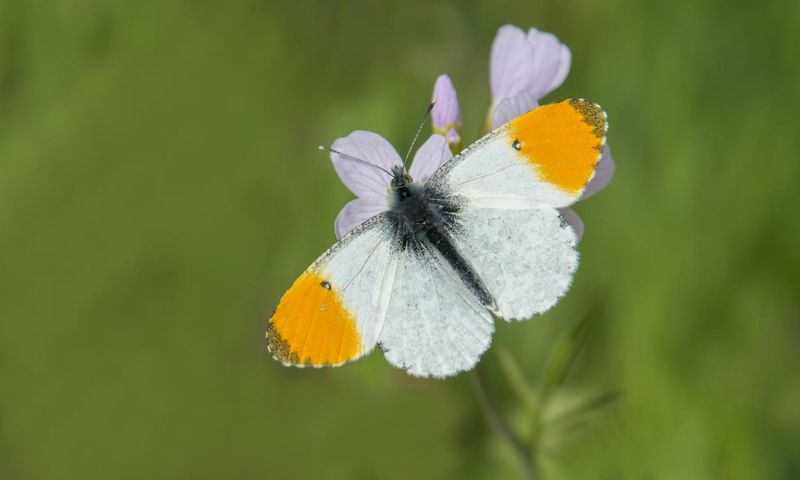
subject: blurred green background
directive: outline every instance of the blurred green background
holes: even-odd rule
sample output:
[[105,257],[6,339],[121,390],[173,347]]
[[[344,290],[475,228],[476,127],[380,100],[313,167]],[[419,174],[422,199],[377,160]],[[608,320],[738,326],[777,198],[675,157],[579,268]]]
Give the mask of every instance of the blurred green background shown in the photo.
[[739,0],[466,2],[50,1],[0,1],[0,6],[0,479],[135,478],[515,478],[521,471],[511,451],[485,420],[468,373],[443,381],[414,379],[388,365],[379,353],[333,371],[285,369],[266,354],[263,338],[267,316],[295,276],[334,241],[333,219],[350,196],[317,146],[358,128],[378,131],[404,152],[439,73],[449,72],[460,93],[467,142],[475,139],[488,104],[488,52],[497,28],[506,22],[553,32],[573,50],[572,73],[549,100],[577,96],[593,99],[607,109],[617,173],[609,188],[576,208],[586,223],[581,265],[570,293],[552,312],[525,324],[501,324],[483,362],[508,420],[524,432],[524,414],[498,371],[497,348],[510,350],[531,382],[536,382],[555,340],[580,318],[590,318],[591,332],[559,398],[618,389],[619,400],[541,449],[537,460],[546,479],[800,479],[800,217],[797,213],[800,170],[800,2]]

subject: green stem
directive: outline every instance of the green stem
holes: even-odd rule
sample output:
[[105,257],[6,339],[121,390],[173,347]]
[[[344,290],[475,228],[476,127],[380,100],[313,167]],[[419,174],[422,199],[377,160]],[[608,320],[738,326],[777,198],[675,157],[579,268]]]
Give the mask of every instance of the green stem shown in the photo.
[[477,392],[482,407],[489,422],[496,431],[500,434],[502,438],[508,442],[520,462],[522,466],[526,480],[536,480],[539,478],[533,461],[525,444],[511,428],[500,411],[497,403],[491,391],[489,384],[481,367],[479,366],[474,369],[473,382]]
[[503,346],[497,346],[495,350],[499,365],[504,375],[507,382],[517,396],[520,402],[527,407],[529,411],[534,412],[538,411],[538,404],[535,392],[528,383],[521,369],[508,349]]
[[503,347],[497,347],[497,355],[501,369],[507,382],[515,392],[520,401],[526,408],[531,427],[527,448],[534,455],[538,447],[539,439],[541,432],[541,408],[545,406],[539,404],[536,394],[526,380],[518,364],[509,350]]

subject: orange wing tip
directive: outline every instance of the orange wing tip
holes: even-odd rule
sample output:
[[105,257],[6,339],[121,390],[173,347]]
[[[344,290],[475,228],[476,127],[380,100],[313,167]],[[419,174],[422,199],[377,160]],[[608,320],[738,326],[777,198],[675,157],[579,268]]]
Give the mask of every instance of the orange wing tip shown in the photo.
[[594,175],[596,166],[600,159],[606,141],[607,115],[599,105],[584,99],[571,99],[560,102],[541,106],[512,120],[509,124],[509,131],[511,145],[536,171],[540,178],[574,197],[579,196],[588,182]]
[[340,295],[330,282],[314,271],[309,270],[300,276],[284,295],[269,322],[266,334],[267,346],[274,358],[287,366],[310,366],[319,367],[340,365],[359,356],[363,351],[360,337],[354,316],[343,304]]

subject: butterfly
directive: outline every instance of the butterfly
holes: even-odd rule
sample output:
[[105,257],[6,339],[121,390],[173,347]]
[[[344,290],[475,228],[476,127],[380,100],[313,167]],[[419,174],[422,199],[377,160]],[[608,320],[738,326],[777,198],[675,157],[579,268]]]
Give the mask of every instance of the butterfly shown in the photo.
[[388,362],[418,377],[447,377],[472,368],[491,343],[495,318],[523,320],[550,309],[569,288],[578,264],[575,233],[557,210],[575,202],[593,177],[606,141],[607,115],[598,105],[583,99],[571,99],[535,108],[492,131],[449,160],[423,182],[415,182],[402,165],[392,167],[388,209],[370,218],[339,240],[302,273],[282,297],[267,325],[267,347],[275,359],[288,366],[337,366],[360,357],[379,347]]

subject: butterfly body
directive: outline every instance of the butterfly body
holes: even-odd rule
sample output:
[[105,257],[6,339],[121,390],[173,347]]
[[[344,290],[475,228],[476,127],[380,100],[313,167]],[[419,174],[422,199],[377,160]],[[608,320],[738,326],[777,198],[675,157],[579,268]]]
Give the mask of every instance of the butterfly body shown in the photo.
[[495,307],[494,300],[481,279],[468,260],[461,255],[453,240],[453,235],[458,235],[460,203],[459,199],[451,197],[432,186],[415,183],[405,170],[398,167],[392,172],[394,176],[391,183],[392,197],[389,210],[386,215],[387,222],[392,226],[395,247],[403,254],[421,256],[438,254],[453,270],[468,289],[477,296],[482,305],[493,311]]
[[388,361],[414,375],[444,377],[472,368],[491,342],[495,316],[509,320],[523,320],[551,308],[568,289],[578,263],[576,235],[557,210],[576,201],[593,175],[606,137],[605,114],[596,104],[578,99],[539,107],[498,128],[448,161],[423,182],[415,182],[400,164],[392,167],[386,210],[359,225],[313,263],[281,299],[267,330],[268,345],[275,358],[288,365],[333,366],[360,357],[379,344]]

